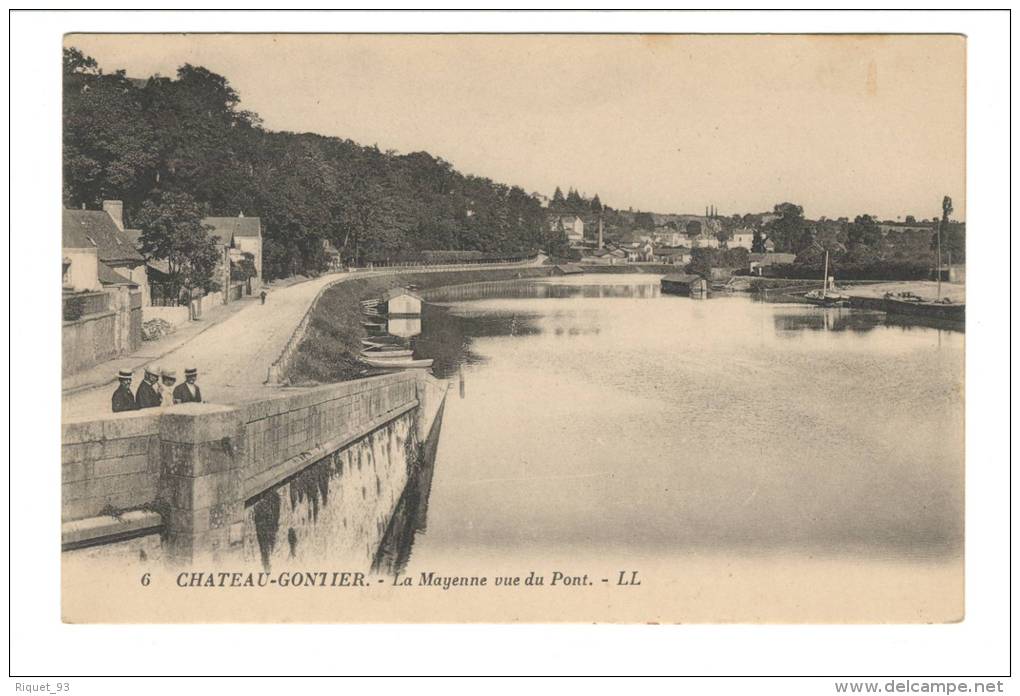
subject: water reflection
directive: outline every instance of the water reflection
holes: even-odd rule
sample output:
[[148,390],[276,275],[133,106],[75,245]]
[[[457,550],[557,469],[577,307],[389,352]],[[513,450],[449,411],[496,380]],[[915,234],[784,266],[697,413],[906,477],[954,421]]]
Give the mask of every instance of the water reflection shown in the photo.
[[386,330],[388,334],[403,338],[410,338],[421,334],[422,330],[422,317],[392,317],[388,319]]
[[458,302],[472,300],[504,298],[504,299],[573,298],[653,298],[661,295],[658,277],[635,284],[631,279],[624,283],[614,282],[593,283],[574,280],[567,282],[556,282],[557,280],[496,281],[433,289],[425,292],[425,300],[435,303]]
[[804,310],[777,313],[773,319],[777,335],[788,337],[791,332],[805,331],[850,331],[864,333],[871,331],[877,327],[885,325],[884,314],[875,312],[861,311],[838,308],[822,308],[810,307]]
[[863,552],[898,557],[940,556],[962,545],[963,335],[915,326],[908,331],[878,312],[753,302],[746,296],[718,296],[705,303],[656,293],[657,281],[644,276],[630,279],[531,281],[487,284],[458,289],[464,299],[426,306],[422,334],[414,339],[418,355],[434,358],[437,377],[457,377],[460,398],[448,400],[427,534],[419,536],[411,566],[479,549],[498,550],[526,564],[540,544],[550,553],[603,552],[610,548],[640,548],[652,554],[673,554],[699,548],[738,554],[750,549],[839,554]]
[[373,572],[395,575],[403,572],[409,560],[417,535],[425,532],[427,528],[428,507],[435,465],[435,456],[445,408],[441,406],[418,461],[414,464],[406,486],[397,504],[372,565]]

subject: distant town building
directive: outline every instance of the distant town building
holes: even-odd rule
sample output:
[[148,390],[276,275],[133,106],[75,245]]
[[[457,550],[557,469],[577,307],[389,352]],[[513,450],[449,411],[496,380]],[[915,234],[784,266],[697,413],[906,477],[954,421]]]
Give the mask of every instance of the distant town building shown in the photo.
[[691,248],[720,248],[720,243],[717,237],[713,235],[700,234],[696,236],[688,236],[687,243]]
[[591,250],[582,257],[581,262],[589,264],[597,264],[614,265],[618,263],[626,262],[628,258],[628,251],[620,248],[603,248]]
[[928,232],[927,233],[934,232],[935,227],[933,222],[921,221],[916,223],[878,223],[878,227],[884,235],[894,233]]
[[687,239],[687,235],[675,229],[667,227],[662,227],[656,229],[652,236],[654,243],[659,246],[674,247],[682,245]]
[[726,246],[731,249],[736,248],[744,248],[751,252],[754,238],[754,230],[747,228],[739,228],[732,233],[731,237]]
[[655,249],[653,255],[655,261],[666,264],[675,265],[685,265],[691,262],[691,256],[690,249],[686,247],[661,247]]
[[647,241],[635,242],[622,248],[625,253],[627,261],[632,262],[647,262],[654,261],[654,248],[651,242]]
[[751,253],[749,256],[749,271],[753,274],[762,275],[765,269],[771,266],[776,265],[793,264],[797,255],[790,253],[779,253],[769,252],[767,253]]
[[572,243],[578,243],[584,240],[584,223],[580,216],[573,214],[554,214],[549,217],[548,222],[549,228],[551,232],[562,232],[566,233],[568,241]]
[[338,271],[343,269],[343,261],[341,253],[330,240],[324,239],[322,243],[324,252],[328,260],[328,269],[334,271]]
[[263,275],[262,270],[262,234],[261,221],[259,217],[245,217],[242,212],[235,217],[209,217],[203,218],[202,223],[212,228],[210,234],[215,238],[221,250],[226,249],[231,261],[238,262],[246,252],[252,255],[257,277],[252,280],[253,287],[258,287],[261,283]]

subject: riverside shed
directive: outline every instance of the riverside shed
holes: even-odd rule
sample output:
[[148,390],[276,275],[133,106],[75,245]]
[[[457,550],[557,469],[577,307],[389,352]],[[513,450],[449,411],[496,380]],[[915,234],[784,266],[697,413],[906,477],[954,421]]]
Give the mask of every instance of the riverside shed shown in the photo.
[[663,293],[683,295],[687,296],[694,295],[703,295],[707,294],[708,288],[708,282],[700,276],[691,274],[671,274],[663,277],[661,281],[661,289]]
[[386,303],[386,313],[391,316],[416,316],[420,315],[423,301],[419,295],[402,288],[395,288],[390,290],[383,296]]

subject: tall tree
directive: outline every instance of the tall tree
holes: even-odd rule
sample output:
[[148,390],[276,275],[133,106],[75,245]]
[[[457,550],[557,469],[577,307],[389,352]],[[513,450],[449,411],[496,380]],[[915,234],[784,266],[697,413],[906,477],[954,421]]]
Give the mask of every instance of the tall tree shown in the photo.
[[651,213],[647,212],[637,212],[634,217],[634,223],[637,228],[648,230],[653,230],[655,226],[655,220]]
[[589,207],[579,192],[571,187],[567,195],[566,202],[568,208],[571,212],[582,213]]
[[880,247],[882,240],[882,234],[877,222],[872,215],[865,214],[856,216],[853,222],[847,225],[847,254],[849,262],[864,263],[874,261],[880,257]]
[[121,71],[110,75],[103,75],[94,60],[73,48],[64,49],[63,155],[64,175],[64,204],[71,207],[98,207],[104,198],[119,198],[131,205],[140,201],[152,185],[157,159],[156,136],[145,121],[139,92]]
[[954,223],[949,219],[954,210],[951,197],[944,196],[942,207],[942,216],[936,223],[938,228],[931,238],[931,248],[933,252],[938,253],[939,237],[941,233],[941,243],[942,263],[947,263],[950,257],[956,262],[963,262],[965,258],[965,226],[960,223]]
[[199,288],[209,291],[215,289],[217,284],[213,274],[220,260],[216,243],[210,234],[210,228],[202,223],[202,211],[193,198],[186,193],[172,192],[163,192],[156,199],[144,201],[136,218],[136,223],[142,230],[141,240],[142,252],[147,258],[167,261],[174,295],[182,288],[188,291]]
[[765,239],[760,229],[755,227],[753,232],[751,253],[766,253]]
[[786,202],[774,205],[774,213],[777,217],[768,223],[765,227],[765,236],[774,243],[776,252],[795,252],[797,245],[803,237],[803,229],[806,224],[803,213],[803,209],[800,205]]

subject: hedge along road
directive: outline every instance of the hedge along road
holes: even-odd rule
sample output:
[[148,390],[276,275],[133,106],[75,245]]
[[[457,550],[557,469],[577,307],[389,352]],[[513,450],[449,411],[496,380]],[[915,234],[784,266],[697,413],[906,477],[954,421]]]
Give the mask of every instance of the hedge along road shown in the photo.
[[[198,381],[206,401],[214,403],[236,403],[251,399],[268,397],[280,393],[281,388],[265,385],[269,368],[278,358],[320,291],[333,284],[359,278],[415,272],[425,272],[541,265],[546,258],[540,254],[535,260],[520,264],[497,264],[431,267],[397,267],[374,271],[329,274],[270,292],[265,305],[255,302],[231,317],[203,332],[153,363],[164,369],[176,370],[179,384],[182,380],[184,368],[197,367],[199,375]],[[64,397],[62,418],[100,417],[111,412],[111,396],[116,386],[111,375],[111,383]],[[139,370],[131,387],[136,390],[143,374]]]

